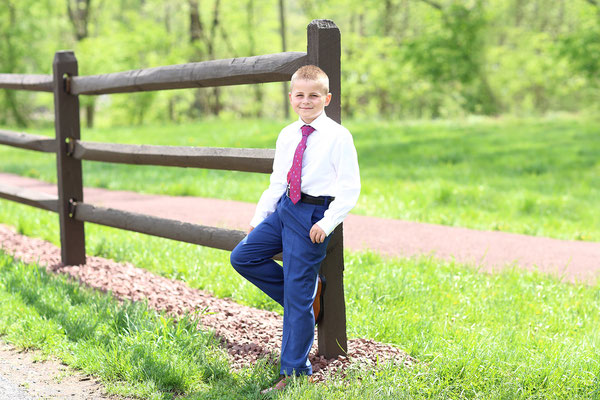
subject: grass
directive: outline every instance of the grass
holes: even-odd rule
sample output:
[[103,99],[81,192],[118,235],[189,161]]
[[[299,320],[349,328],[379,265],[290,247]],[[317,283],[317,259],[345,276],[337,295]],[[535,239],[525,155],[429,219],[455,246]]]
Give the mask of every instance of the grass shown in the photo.
[[[600,398],[600,331],[600,284],[573,284],[562,282],[557,278],[515,268],[495,274],[481,273],[474,267],[428,258],[409,259],[383,258],[373,253],[347,253],[345,275],[348,327],[349,337],[362,337],[395,344],[421,361],[413,368],[391,365],[381,365],[373,369],[353,368],[347,377],[337,377],[325,385],[309,385],[299,382],[278,397],[288,399],[416,399],[420,398],[475,399],[581,399]],[[228,252],[87,224],[88,254],[129,261],[157,273],[187,281],[190,286],[208,290],[220,296],[231,296],[237,301],[257,307],[281,311],[279,307],[234,273],[228,264]],[[229,372],[208,340],[196,344],[214,356],[213,369],[219,372],[206,381],[198,378],[177,390],[160,383],[169,379],[160,376],[151,378],[158,382],[149,384],[160,395],[179,393],[184,398],[251,398],[275,376],[276,372],[262,366],[237,374]],[[26,315],[19,304],[46,294],[62,304],[68,290],[86,291],[82,289],[61,290],[59,294],[39,284],[35,277],[24,276],[18,289],[5,290],[5,282],[0,288],[11,295],[2,300],[0,319],[3,331],[23,332],[17,315]],[[13,224],[24,234],[46,238],[57,244],[56,214],[0,200],[0,222]],[[46,313],[26,329],[42,329],[46,320],[67,327],[64,321],[56,322],[55,314],[75,320],[70,325],[78,325],[82,315],[99,314],[88,311],[69,308],[51,315]],[[139,344],[140,351],[150,357],[150,363],[160,362],[163,342],[150,335],[147,344]],[[0,272],[2,283],[15,273],[26,268],[10,262]],[[28,338],[43,337],[35,346],[68,341],[45,334],[27,334]],[[134,373],[118,375],[136,389],[139,381]],[[125,344],[123,352],[137,342],[119,337]],[[163,351],[176,353],[184,347],[173,346]],[[64,344],[51,351],[60,353],[61,348],[71,348]],[[93,321],[83,326],[104,326]],[[26,296],[27,290],[35,290],[35,296]],[[109,365],[97,360],[90,365]],[[6,321],[11,312],[16,316]],[[124,357],[123,365],[131,365]],[[173,321],[164,320],[170,327]]]
[[25,265],[0,252],[0,334],[4,340],[24,349],[34,348],[58,357],[71,366],[100,377],[111,393],[150,399],[171,399],[182,394],[209,395],[217,388],[222,389],[223,398],[254,398],[260,385],[266,385],[278,371],[259,365],[236,374],[231,373],[225,353],[211,334],[198,330],[194,318],[187,316],[175,323],[172,319],[148,309],[144,303],[120,303],[110,295],[81,287],[77,282],[69,281],[63,276],[50,275],[35,265]]
[[[395,399],[410,398],[487,399],[600,399],[600,283],[572,284],[541,274],[516,268],[491,275],[479,272],[476,268],[431,258],[389,259],[370,253],[346,253],[345,278],[349,336],[370,338],[395,344],[421,361],[413,368],[384,364],[372,369],[356,368],[322,386],[298,382],[278,397],[289,399]],[[600,122],[593,118],[558,117],[541,120],[491,120],[420,122],[349,122],[359,154],[363,189],[356,213],[368,215],[579,240],[600,241],[600,141],[597,134]],[[136,365],[127,351],[137,349],[151,365],[164,365],[162,355],[181,352],[181,345],[147,333],[160,331],[149,327],[141,337],[130,338],[119,331],[113,347],[125,343],[123,360],[107,363],[98,358],[88,364],[111,385],[147,398],[171,398],[175,393],[183,398],[252,398],[276,376],[276,370],[259,367],[232,374],[209,335],[198,333],[192,354],[208,354],[208,364],[200,363],[187,381],[180,372],[147,376],[139,372],[118,373]],[[89,324],[80,316],[93,314],[89,308],[76,309],[70,300],[58,312],[58,299],[70,299],[68,290],[89,293],[83,289],[53,289],[48,284],[35,291],[39,270],[8,260],[1,269],[0,334],[17,345],[39,347],[69,360],[71,365],[89,365],[75,359],[76,349],[90,338],[109,338],[108,327],[120,312],[103,312],[107,320]],[[231,270],[227,252],[86,224],[87,254],[127,261],[161,275],[186,281],[190,285],[258,308],[282,310]],[[268,176],[240,173],[84,163],[85,185],[178,195],[195,195],[255,202],[268,181]],[[283,123],[263,121],[209,121],[193,125],[100,129],[83,132],[84,140],[129,143],[211,146],[270,147]],[[21,233],[58,243],[57,215],[0,199],[0,222],[16,226]],[[22,151],[2,146],[0,170],[55,181],[53,156]],[[159,321],[169,333],[180,325],[142,308],[137,314]],[[57,301],[49,308],[40,307],[36,299],[48,296]],[[13,273],[22,276],[20,285],[6,286]],[[81,327],[85,335],[73,334],[69,326]],[[188,361],[172,360],[181,369]],[[34,276],[24,274],[30,268]]]
[[[572,240],[600,241],[600,139],[597,133],[600,129],[600,120],[593,117],[562,116],[543,119],[494,119],[422,122],[349,121],[345,124],[353,133],[361,167],[362,194],[353,212],[358,214],[488,230],[496,230]],[[121,165],[84,161],[84,185],[89,186],[175,195],[188,195],[256,202],[268,183],[267,175],[237,172]],[[273,147],[276,137],[284,122],[261,120],[211,120],[194,124],[94,129],[82,132],[83,140],[122,143],[238,147]],[[55,161],[53,156],[0,146],[0,170],[56,182]],[[51,130],[36,133],[53,135]]]

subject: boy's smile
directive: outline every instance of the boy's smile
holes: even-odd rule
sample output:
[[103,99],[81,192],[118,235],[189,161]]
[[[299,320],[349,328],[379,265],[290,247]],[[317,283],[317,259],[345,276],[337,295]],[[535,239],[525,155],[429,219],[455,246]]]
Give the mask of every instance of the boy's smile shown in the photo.
[[323,111],[324,107],[328,105],[331,99],[331,93],[326,93],[326,89],[320,81],[306,80],[296,80],[289,95],[290,101],[294,110],[305,123],[309,124],[317,118]]

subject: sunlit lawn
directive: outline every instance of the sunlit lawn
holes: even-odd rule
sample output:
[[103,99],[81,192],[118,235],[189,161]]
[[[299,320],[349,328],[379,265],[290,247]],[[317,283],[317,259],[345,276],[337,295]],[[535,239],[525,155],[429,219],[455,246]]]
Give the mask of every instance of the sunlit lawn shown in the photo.
[[[374,369],[356,368],[346,378],[336,377],[324,385],[296,384],[279,397],[291,399],[333,398],[362,399],[400,398],[505,399],[587,399],[600,397],[600,284],[573,284],[518,268],[492,275],[479,272],[476,267],[430,259],[383,258],[373,253],[345,253],[345,281],[349,337],[362,337],[395,344],[420,361],[414,368],[382,365]],[[355,213],[484,229],[494,229],[571,239],[600,240],[600,163],[599,121],[566,117],[540,120],[484,120],[465,122],[349,122],[360,157],[363,191]],[[113,391],[155,398],[259,398],[258,391],[276,377],[276,369],[259,367],[232,373],[223,354],[207,336],[134,306],[112,304],[108,300],[2,256],[0,272],[0,336],[19,346],[40,348],[101,377]],[[229,253],[86,223],[87,253],[132,264],[247,305],[281,312],[281,308],[232,271],[228,261]],[[113,165],[85,162],[85,185],[178,195],[193,195],[255,202],[269,180],[266,175],[201,170]],[[254,147],[270,147],[283,123],[259,121],[211,121],[188,126],[100,129],[82,133],[85,140],[178,145]],[[0,199],[0,222],[16,227],[21,233],[58,243],[57,215]],[[0,146],[0,169],[54,182],[54,157]],[[171,367],[138,370],[132,357],[146,365]],[[98,311],[98,319],[86,322],[80,316]],[[123,313],[134,318],[128,327],[121,326]],[[129,344],[138,350],[132,354],[120,347]],[[178,355],[167,363],[163,357],[172,351]],[[179,354],[184,345],[190,354]]]
[[[335,378],[326,385],[296,385],[281,397],[290,399],[335,398],[359,399],[402,398],[560,399],[595,398],[600,387],[600,330],[600,285],[561,283],[558,278],[515,269],[492,275],[479,272],[476,268],[429,258],[410,259],[384,258],[372,253],[354,253],[346,252],[345,282],[349,337],[369,338],[397,345],[420,361],[415,368],[382,365],[374,369],[356,368],[347,379]],[[250,369],[239,374],[229,371],[226,363],[202,336],[186,343],[194,351],[171,361],[174,368],[140,376],[126,351],[119,360],[105,348],[114,349],[122,340],[135,346],[152,366],[162,361],[163,354],[181,349],[178,336],[164,340],[150,334],[153,328],[143,332],[126,330],[114,337],[102,326],[120,323],[121,311],[101,312],[104,323],[84,322],[80,318],[91,311],[74,307],[70,292],[82,297],[78,289],[61,289],[57,295],[46,282],[49,278],[31,278],[40,274],[5,261],[0,274],[0,293],[4,293],[0,308],[0,335],[17,344],[43,348],[103,377],[121,393],[128,390],[138,394],[143,386],[157,398],[171,398],[172,390],[182,391],[183,398],[258,398],[258,390],[277,376],[274,369]],[[90,224],[86,224],[88,254],[126,261],[159,274],[185,281],[192,287],[208,290],[221,297],[231,297],[240,303],[281,312],[281,308],[236,274],[230,266],[226,252]],[[0,199],[0,223],[11,224],[26,235],[45,238],[58,244],[58,228],[55,214]],[[68,327],[81,325],[88,330],[86,335],[69,335]],[[66,308],[61,312],[41,305],[48,301]],[[200,365],[186,366],[188,357],[201,357]],[[210,352],[212,358],[202,359],[201,352]],[[190,334],[181,330],[183,339]],[[126,381],[119,384],[114,379]]]
[[[350,121],[346,124],[353,133],[361,167],[362,193],[354,213],[373,216],[426,222],[488,230],[498,230],[567,239],[600,241],[600,151],[600,119],[566,116],[541,119],[487,119],[464,121],[404,122]],[[91,186],[176,195],[188,195],[256,202],[268,183],[268,175],[236,172],[109,164],[84,161],[84,185]],[[273,147],[275,139],[284,122],[261,120],[211,120],[192,124],[83,130],[83,140],[124,143],[232,147]],[[0,170],[56,182],[54,156],[0,146]],[[54,134],[49,130],[31,133]]]

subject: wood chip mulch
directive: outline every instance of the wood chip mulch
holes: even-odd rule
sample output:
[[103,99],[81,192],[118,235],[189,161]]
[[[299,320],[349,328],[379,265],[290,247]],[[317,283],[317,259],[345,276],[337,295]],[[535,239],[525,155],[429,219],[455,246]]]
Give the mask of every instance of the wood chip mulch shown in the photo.
[[[196,312],[202,326],[214,332],[230,355],[233,369],[250,365],[260,358],[265,358],[277,362],[281,341],[282,318],[279,314],[238,304],[230,299],[217,298],[204,291],[191,288],[183,282],[162,277],[127,263],[118,263],[112,260],[89,256],[85,265],[73,266],[63,266],[60,261],[60,249],[46,241],[18,234],[11,227],[0,224],[0,249],[26,263],[36,263],[51,272],[65,274],[90,287],[113,294],[116,298],[134,301],[147,300],[149,307],[176,317]],[[409,367],[417,361],[393,345],[379,343],[369,339],[349,339],[348,344],[348,355],[328,360],[318,354],[316,343],[313,347],[310,358],[314,370],[313,381],[323,381],[333,374],[344,373],[351,364],[358,363],[374,366],[386,362],[391,362]]]

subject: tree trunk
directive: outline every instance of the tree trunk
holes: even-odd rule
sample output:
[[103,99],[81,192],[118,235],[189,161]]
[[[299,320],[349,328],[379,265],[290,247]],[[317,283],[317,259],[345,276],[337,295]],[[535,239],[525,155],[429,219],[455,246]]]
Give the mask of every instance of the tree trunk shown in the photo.
[[384,0],[383,17],[382,16],[383,23],[383,36],[390,36],[392,32],[392,29],[394,25],[393,21],[393,17],[396,13],[396,9],[397,7],[392,0]]
[[[198,62],[203,60],[204,56],[202,47],[203,47],[205,39],[204,27],[203,26],[199,9],[199,5],[197,0],[189,0],[190,26],[190,43],[193,49],[193,52],[191,58],[191,62]],[[205,113],[208,107],[207,108],[206,90],[201,89],[197,89],[194,96],[194,100],[189,111],[190,116],[196,117]]]
[[514,22],[515,26],[520,26],[523,19],[523,0],[515,0],[513,10],[514,8]]
[[[73,27],[76,40],[79,42],[85,39],[89,36],[89,32],[88,28],[90,15],[91,4],[91,0],[67,0],[67,9],[70,21]],[[95,98],[90,98],[85,108],[86,110],[86,126],[93,129],[95,109]]]
[[90,6],[91,0],[67,0],[67,8],[69,17],[74,29],[74,32],[76,39],[78,42],[88,37],[88,25]]
[[[168,2],[166,2],[164,10],[164,14],[165,30],[170,38],[172,33],[171,16],[171,4]],[[167,112],[167,116],[170,122],[176,122],[175,107],[175,98],[174,100],[175,95],[169,95],[168,101]]]
[[[279,0],[280,31],[281,38],[282,42],[282,51],[285,52],[287,51],[286,36],[285,11],[285,7],[284,0]],[[288,98],[289,84],[286,82],[282,82],[282,105],[285,119],[290,119],[289,104],[289,96]]]
[[404,40],[410,27],[411,13],[410,4],[409,0],[403,0],[403,7],[402,20],[400,32],[400,40]]
[[[14,28],[17,22],[16,17],[16,11],[14,5],[8,0],[9,20],[9,26],[12,28],[8,30],[9,34],[5,35],[5,40],[8,54],[6,54],[7,66],[8,67],[6,72],[10,73],[14,73],[16,68],[15,61],[18,56],[15,51],[10,33]],[[21,127],[26,126],[28,122],[26,117],[22,114],[16,96],[16,92],[13,90],[4,90],[7,105],[11,112],[13,118],[16,124]]]
[[[216,58],[215,55],[215,47],[216,33],[220,23],[219,13],[220,9],[220,0],[215,0],[214,4],[213,13],[213,19],[211,27],[211,33],[207,43],[209,57],[211,60]],[[220,99],[220,95],[221,87],[213,87],[213,103],[211,107],[211,110],[214,115],[218,116],[222,108]]]
[[[247,30],[249,45],[249,55],[255,55],[256,52],[254,28],[255,24],[254,15],[255,17],[254,4],[254,0],[248,0],[247,5],[246,13],[247,17]],[[254,94],[253,105],[254,108],[253,113],[257,118],[261,118],[263,115],[263,89],[262,85],[254,84],[253,87]]]
[[94,103],[90,103],[92,104],[87,104],[85,108],[86,112],[86,127],[91,129],[94,125],[95,108]]

